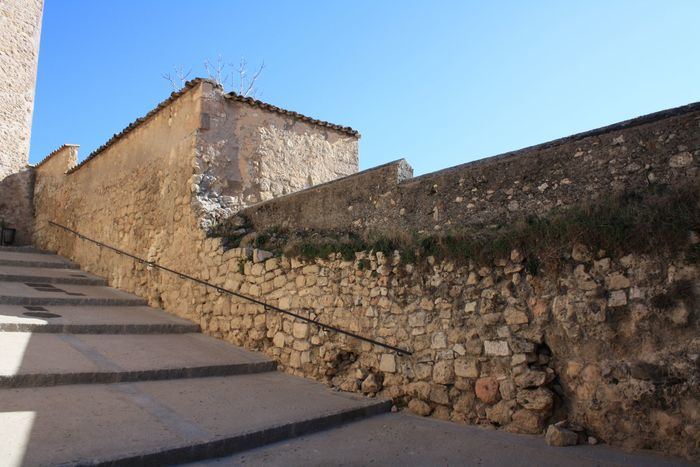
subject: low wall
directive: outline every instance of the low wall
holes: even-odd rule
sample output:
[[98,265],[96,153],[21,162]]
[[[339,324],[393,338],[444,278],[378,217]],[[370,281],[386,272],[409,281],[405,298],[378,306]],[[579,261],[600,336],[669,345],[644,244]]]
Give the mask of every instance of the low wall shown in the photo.
[[[637,190],[652,184],[674,184],[697,177],[700,172],[700,104],[693,104],[528,148],[412,178],[407,164],[403,161],[297,193],[255,205],[242,211],[252,222],[256,230],[279,226],[295,229],[332,229],[389,234],[397,231],[425,233],[504,225],[530,215],[542,214],[556,207],[566,206],[625,190]],[[383,182],[379,179],[383,174],[387,179]]]

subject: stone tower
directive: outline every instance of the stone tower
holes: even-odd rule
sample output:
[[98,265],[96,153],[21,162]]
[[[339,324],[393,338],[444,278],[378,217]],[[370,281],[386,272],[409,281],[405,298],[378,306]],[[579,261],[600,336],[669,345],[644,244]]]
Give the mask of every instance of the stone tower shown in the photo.
[[0,180],[25,168],[28,163],[28,158],[40,37],[43,0],[1,0],[0,5],[0,82],[2,86],[0,90]]

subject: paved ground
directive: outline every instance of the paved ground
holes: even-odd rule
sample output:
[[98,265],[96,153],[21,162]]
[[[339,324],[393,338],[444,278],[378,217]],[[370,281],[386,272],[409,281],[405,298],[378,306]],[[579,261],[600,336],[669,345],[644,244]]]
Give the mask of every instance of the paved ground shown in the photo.
[[289,467],[336,466],[558,466],[564,467],[591,466],[658,466],[689,465],[682,460],[641,452],[629,453],[603,445],[567,447],[560,448],[547,446],[543,437],[520,435],[414,416],[403,413],[385,414],[330,430],[278,443],[219,459],[205,461],[188,465],[204,467],[247,466]]

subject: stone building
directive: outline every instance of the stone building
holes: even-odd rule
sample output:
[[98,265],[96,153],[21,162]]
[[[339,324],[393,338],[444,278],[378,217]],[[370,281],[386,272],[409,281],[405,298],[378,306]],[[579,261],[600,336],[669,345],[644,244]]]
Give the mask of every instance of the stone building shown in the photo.
[[31,210],[32,174],[28,169],[28,162],[31,128],[43,6],[43,0],[3,0],[0,4],[0,82],[2,86],[0,90],[0,183],[2,187],[0,194],[0,220],[7,225],[18,229],[18,241],[25,243],[30,241],[31,226],[28,222]]

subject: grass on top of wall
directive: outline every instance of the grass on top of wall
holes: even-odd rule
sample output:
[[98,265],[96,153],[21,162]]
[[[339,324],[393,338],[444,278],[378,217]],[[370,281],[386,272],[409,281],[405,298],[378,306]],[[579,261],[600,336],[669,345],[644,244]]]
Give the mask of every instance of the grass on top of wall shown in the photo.
[[[530,216],[517,222],[493,228],[478,228],[441,234],[425,235],[409,232],[389,236],[368,234],[364,236],[350,232],[291,231],[274,227],[247,237],[251,246],[305,259],[326,258],[332,253],[339,253],[347,260],[355,260],[355,251],[379,251],[389,254],[399,250],[403,262],[417,264],[431,255],[437,260],[450,260],[457,264],[467,264],[470,260],[480,264],[489,264],[495,259],[508,258],[512,249],[518,249],[523,254],[528,271],[535,272],[543,268],[556,269],[562,259],[566,258],[575,243],[584,244],[594,253],[603,250],[607,255],[620,256],[630,253],[674,253],[685,251],[690,261],[700,262],[700,244],[689,240],[700,233],[700,183],[690,183],[684,186],[672,187],[654,184],[642,192],[632,192],[603,197],[597,201],[552,212],[543,216]],[[242,237],[228,236],[230,246],[238,246]]]

